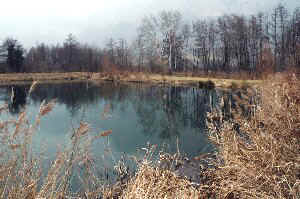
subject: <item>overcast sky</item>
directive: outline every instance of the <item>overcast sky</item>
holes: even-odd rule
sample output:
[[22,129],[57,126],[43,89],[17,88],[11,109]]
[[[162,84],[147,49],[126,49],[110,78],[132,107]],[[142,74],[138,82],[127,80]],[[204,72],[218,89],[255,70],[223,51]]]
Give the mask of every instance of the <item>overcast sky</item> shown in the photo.
[[83,0],[4,0],[1,3],[0,18],[0,39],[2,40],[9,36],[17,39],[27,48],[39,42],[43,42],[53,44],[63,41],[68,33],[73,33],[81,42],[85,42],[96,45],[102,45],[111,37],[117,38],[124,37],[130,39],[134,36],[138,23],[143,16],[157,13],[162,10],[179,10],[188,19],[192,19],[203,16],[219,16],[223,14],[235,13],[252,14],[258,11],[268,11],[280,2],[284,3],[288,8],[292,10],[296,7],[300,6],[300,0]]

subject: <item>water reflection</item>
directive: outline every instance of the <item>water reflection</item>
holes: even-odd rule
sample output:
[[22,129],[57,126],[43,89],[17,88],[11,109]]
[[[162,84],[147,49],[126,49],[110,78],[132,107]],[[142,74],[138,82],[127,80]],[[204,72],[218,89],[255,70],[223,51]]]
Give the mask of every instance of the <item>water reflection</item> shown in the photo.
[[[220,90],[210,89],[212,90],[181,87],[165,87],[134,85],[111,84],[109,83],[98,85],[86,82],[79,83],[51,84],[39,84],[36,88],[27,101],[27,93],[29,89],[29,85],[25,86],[13,86],[5,87],[6,100],[9,105],[11,114],[15,114],[19,113],[28,101],[32,102],[31,106],[38,106],[43,101],[49,101],[56,98],[57,103],[65,106],[68,111],[71,118],[79,117],[84,120],[89,113],[89,109],[98,109],[100,113],[104,107],[98,105],[104,103],[109,104],[109,111],[117,117],[120,117],[121,113],[125,113],[124,119],[128,121],[133,120],[136,116],[136,122],[141,128],[141,133],[148,137],[156,135],[161,139],[169,139],[172,137],[179,137],[184,135],[184,131],[189,130],[195,132],[204,134],[206,127],[206,115],[212,108],[217,106],[220,97],[225,95],[230,96],[232,93]],[[14,96],[10,100],[11,91],[13,91]],[[229,106],[234,106],[234,102],[231,102]],[[234,101],[230,97],[226,97],[231,101]],[[222,111],[228,112],[228,108]],[[133,111],[132,115],[127,115]]]
[[[9,104],[9,111],[10,117],[15,117],[25,108],[31,122],[35,119],[42,101],[50,101],[55,98],[57,103],[54,110],[41,119],[40,127],[35,134],[32,144],[32,151],[37,154],[44,153],[46,159],[43,166],[47,170],[58,151],[70,147],[71,137],[74,129],[78,128],[80,121],[86,122],[90,124],[91,129],[86,138],[92,138],[107,130],[112,130],[111,134],[107,137],[94,140],[89,153],[94,159],[97,169],[96,175],[102,179],[109,179],[108,183],[114,181],[117,177],[114,173],[114,167],[122,157],[134,156],[138,159],[142,158],[142,154],[137,151],[145,147],[148,143],[157,145],[158,150],[163,147],[167,152],[177,152],[177,140],[180,152],[190,157],[196,156],[202,153],[210,152],[214,150],[207,137],[206,126],[207,113],[216,108],[223,113],[223,118],[232,119],[232,109],[240,108],[246,116],[252,114],[247,107],[238,102],[246,94],[239,90],[235,91],[215,89],[206,90],[197,88],[158,86],[135,84],[117,84],[105,83],[97,85],[89,82],[79,83],[49,84],[39,84],[32,93],[28,96],[30,85],[0,86],[0,104],[5,103]],[[78,190],[80,182],[75,175],[71,182],[72,190]],[[132,172],[136,165],[128,158],[124,158]],[[219,101],[223,101],[224,106],[218,107]],[[4,120],[8,118],[2,114],[0,120]]]
[[227,119],[231,118],[230,110],[237,106],[233,96],[233,92],[215,89],[208,90],[195,88],[158,86],[135,84],[117,84],[105,83],[97,85],[89,82],[79,83],[49,84],[39,84],[32,93],[28,95],[30,85],[18,86],[0,86],[0,103],[8,103],[11,116],[15,117],[24,107],[33,121],[42,101],[49,101],[56,99],[57,104],[51,113],[41,119],[40,128],[33,139],[34,151],[44,151],[49,161],[53,160],[58,149],[68,145],[73,129],[76,129],[80,121],[89,123],[92,131],[87,136],[94,136],[105,130],[112,130],[112,134],[105,138],[94,141],[92,148],[92,152],[97,162],[105,171],[112,170],[114,166],[123,155],[132,155],[139,157],[138,149],[145,147],[148,143],[155,144],[160,148],[166,146],[168,152],[177,152],[177,139],[179,143],[179,150],[191,157],[214,150],[213,146],[207,141],[206,122],[207,113],[218,106],[220,99],[224,98],[225,105],[222,110]]
[[[167,143],[172,151],[176,151],[176,139],[179,138],[181,150],[191,156],[214,150],[207,140],[206,129],[206,120],[207,112],[218,106],[221,97],[225,98],[225,106],[222,111],[227,118],[231,118],[230,109],[235,107],[235,100],[231,91],[227,91],[215,89],[210,90],[184,87],[163,87],[135,84],[131,85],[121,84],[114,84],[108,83],[97,85],[87,82],[79,83],[50,84],[41,84],[36,87],[33,93],[27,96],[30,85],[24,86],[12,86],[0,88],[0,92],[3,100],[9,103],[10,110],[11,114],[18,114],[27,103],[27,109],[34,113],[38,108],[41,102],[56,99],[57,105],[52,114],[42,122],[40,138],[37,140],[42,140],[46,137],[53,142],[48,144],[52,146],[51,153],[55,152],[55,148],[58,142],[63,144],[67,134],[73,126],[83,120],[91,124],[95,132],[110,129],[114,131],[110,137],[110,143],[113,151],[120,153],[135,153],[137,149],[145,146],[147,142],[160,145]],[[11,101],[11,90],[14,90],[14,97]],[[107,112],[105,117],[103,117],[103,112]],[[98,145],[96,151],[101,151]]]
[[28,89],[27,91],[27,86],[15,85],[10,85],[12,86],[3,87],[0,92],[2,97],[1,96],[2,99],[8,106],[10,114],[15,115],[20,113],[25,107],[27,100],[27,95]]

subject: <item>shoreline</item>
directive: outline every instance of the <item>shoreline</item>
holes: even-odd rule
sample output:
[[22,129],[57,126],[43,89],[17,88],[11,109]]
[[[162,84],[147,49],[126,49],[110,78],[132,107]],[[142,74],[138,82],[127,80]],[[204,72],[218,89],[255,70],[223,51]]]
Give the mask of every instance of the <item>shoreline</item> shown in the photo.
[[98,82],[105,81],[125,83],[134,83],[157,84],[162,84],[184,86],[192,86],[203,87],[210,86],[222,88],[242,87],[249,86],[256,86],[262,83],[262,80],[245,80],[225,79],[209,78],[185,76],[182,74],[167,75],[144,73],[119,73],[115,74],[107,73],[101,73],[79,72],[71,72],[69,73],[14,73],[0,74],[0,85],[25,84],[29,84],[34,81],[38,81],[40,83],[64,83],[80,81],[89,81],[97,83]]

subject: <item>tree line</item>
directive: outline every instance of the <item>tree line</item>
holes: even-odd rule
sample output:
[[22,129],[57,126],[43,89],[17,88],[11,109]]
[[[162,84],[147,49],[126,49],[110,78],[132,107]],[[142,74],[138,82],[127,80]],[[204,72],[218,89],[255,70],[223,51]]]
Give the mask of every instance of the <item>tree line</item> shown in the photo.
[[245,71],[253,73],[260,73],[264,71],[282,71],[291,66],[300,68],[300,7],[291,12],[281,3],[269,13],[260,12],[254,15],[248,16],[232,14],[211,18],[204,18],[190,22],[186,21],[179,11],[163,11],[157,14],[143,17],[137,29],[137,36],[135,40],[129,43],[126,39],[110,39],[107,43],[106,47],[102,49],[78,42],[74,35],[69,34],[63,44],[51,45],[40,43],[26,51],[17,40],[10,38],[5,40],[0,49],[0,72],[58,72],[87,71],[94,72],[111,70],[115,68],[127,70],[146,70],[155,72],[167,71],[171,72],[178,71],[201,71],[207,73],[218,71],[227,72],[236,72]]
[[213,71],[217,71],[232,72],[237,71],[260,72],[265,70],[280,71],[285,70],[287,66],[300,67],[300,8],[296,8],[291,14],[284,5],[280,4],[273,9],[271,13],[264,13],[260,12],[255,15],[247,16],[231,14],[209,19],[205,18],[196,20],[191,23],[184,22],[181,14],[176,11],[163,11],[157,16],[148,16],[144,18],[138,30],[138,38],[135,43],[137,51],[139,65],[151,65],[155,59],[165,60],[171,71],[190,71],[201,70],[206,72]]

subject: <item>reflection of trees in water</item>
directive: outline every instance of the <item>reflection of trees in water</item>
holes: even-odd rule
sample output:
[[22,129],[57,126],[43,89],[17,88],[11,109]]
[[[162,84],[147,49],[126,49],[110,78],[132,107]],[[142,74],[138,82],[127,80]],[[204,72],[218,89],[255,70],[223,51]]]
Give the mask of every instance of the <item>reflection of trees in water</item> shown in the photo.
[[162,130],[159,136],[166,139],[171,137],[174,136],[179,136],[180,134],[180,124],[183,123],[179,120],[182,120],[183,106],[183,101],[181,93],[182,93],[183,88],[177,87],[171,87],[167,89],[166,93],[163,97],[163,105],[164,117],[165,119],[161,121]]
[[65,104],[68,110],[70,111],[71,115],[75,115],[80,109],[83,105],[92,104],[97,102],[99,98],[99,88],[85,82],[76,83],[54,84],[41,84],[36,87],[34,91],[31,95],[31,99],[36,103],[39,103],[43,100],[48,101],[55,98],[58,102],[56,103]]
[[[141,96],[137,96],[134,102],[133,106],[135,110],[138,117],[139,123],[143,128],[144,134],[152,135],[158,132],[160,128],[159,125],[159,115],[160,117],[162,111],[161,108],[162,104],[160,99],[152,96],[146,96],[148,93],[142,90],[139,90],[139,95]],[[151,94],[151,89],[150,92]]]
[[67,108],[73,116],[78,113],[78,112],[83,106],[97,103],[101,100],[103,100],[110,104],[111,111],[118,106],[121,105],[124,110],[128,107],[128,96],[132,95],[136,92],[136,88],[124,85],[116,85],[109,83],[105,83],[98,86],[92,83],[84,82],[78,82],[74,83],[54,84],[41,84],[36,87],[34,91],[31,95],[31,99],[36,103],[39,103],[44,100],[49,101],[54,98],[58,101],[56,103],[65,104]]
[[24,108],[26,104],[27,92],[29,88],[28,86],[18,85],[7,86],[3,91],[5,96],[6,96],[4,100],[5,100],[8,105],[9,109],[9,112],[12,114],[17,114]]
[[219,97],[220,91],[217,91],[213,89],[207,90],[209,89],[193,89],[189,91],[188,90],[189,99],[187,99],[185,116],[184,117],[190,118],[190,122],[189,124],[194,128],[206,129],[206,122],[207,112],[210,112],[213,107],[214,109],[217,105],[218,100],[219,102]]
[[253,105],[257,105],[260,101],[260,97],[255,88],[247,88],[245,89],[233,90],[230,92],[224,92],[223,95],[224,103],[224,107],[222,107],[222,113],[226,120],[232,119],[233,117],[233,111],[237,111],[241,113],[244,117],[248,118],[252,116],[253,112]]
[[[200,133],[206,129],[206,120],[207,112],[211,111],[211,108],[217,107],[221,96],[225,96],[223,112],[227,114],[230,113],[230,109],[236,107],[232,92],[219,90],[211,90],[182,87],[171,87],[143,86],[139,84],[130,85],[105,83],[97,86],[91,83],[82,82],[80,83],[50,84],[41,84],[37,86],[31,96],[34,103],[40,103],[44,100],[49,101],[55,98],[59,104],[65,104],[72,116],[81,111],[82,106],[93,104],[97,107],[96,104],[100,102],[109,103],[110,111],[118,110],[125,111],[131,106],[137,114],[139,124],[142,125],[143,133],[151,136],[157,134],[159,137],[167,139],[182,134],[180,130],[188,128],[195,129]],[[15,99],[10,106],[11,113],[18,113],[21,107],[26,104],[26,96],[29,86],[15,86]],[[10,91],[10,86],[6,91]],[[104,108],[99,106],[99,111],[102,108]],[[129,120],[131,118],[124,118]]]
[[211,110],[211,108],[216,106],[218,99],[218,92],[215,90],[206,90],[193,88],[177,87],[171,87],[157,88],[155,89],[149,89],[139,92],[140,96],[139,100],[137,100],[135,106],[137,114],[139,117],[139,122],[143,127],[143,132],[146,134],[154,134],[159,133],[160,138],[168,138],[181,135],[180,129],[181,130],[188,127],[195,128],[200,132],[206,129],[206,118],[207,112]]

